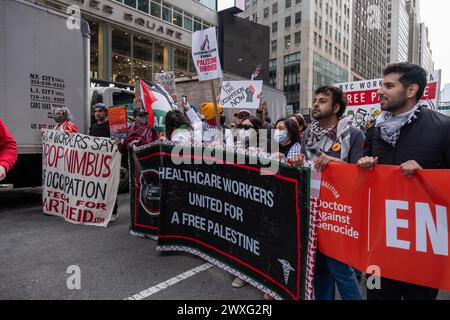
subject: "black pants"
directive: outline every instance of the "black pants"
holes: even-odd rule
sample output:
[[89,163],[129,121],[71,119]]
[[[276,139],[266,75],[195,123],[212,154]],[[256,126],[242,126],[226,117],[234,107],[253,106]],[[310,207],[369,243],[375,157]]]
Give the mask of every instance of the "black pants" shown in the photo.
[[384,278],[381,278],[381,289],[375,289],[371,290],[367,289],[367,300],[432,300],[436,300],[439,290],[435,289],[402,282],[388,279]]

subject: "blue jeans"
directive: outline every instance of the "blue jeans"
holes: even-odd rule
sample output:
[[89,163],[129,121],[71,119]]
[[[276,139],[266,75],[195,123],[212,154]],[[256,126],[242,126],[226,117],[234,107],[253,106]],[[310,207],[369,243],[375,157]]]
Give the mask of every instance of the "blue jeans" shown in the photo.
[[352,267],[336,260],[326,256],[319,251],[317,251],[314,281],[314,291],[316,300],[335,300],[335,285],[336,285],[343,300],[363,300],[355,273]]

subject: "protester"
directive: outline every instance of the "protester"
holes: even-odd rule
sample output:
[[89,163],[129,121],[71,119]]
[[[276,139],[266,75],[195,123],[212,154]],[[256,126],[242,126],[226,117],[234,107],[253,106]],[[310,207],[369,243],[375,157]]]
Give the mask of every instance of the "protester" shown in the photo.
[[300,134],[300,128],[294,120],[287,118],[282,118],[276,122],[275,126],[274,137],[273,135],[274,142],[278,143],[279,147],[279,152],[273,154],[280,159],[290,160],[301,153],[301,141],[299,140]]
[[53,109],[53,117],[54,119],[57,123],[56,127],[53,129],[63,131],[69,133],[78,133],[78,129],[76,125],[72,122],[73,118],[73,117],[70,111],[67,107],[61,107]]
[[256,116],[251,116],[240,123],[237,127],[238,132],[237,136],[236,147],[242,147],[248,150],[251,146],[252,147],[259,149],[263,147],[258,143],[260,142],[259,138],[259,130],[262,129],[262,122]]
[[[108,110],[106,105],[102,103],[98,103],[94,105],[93,110],[96,121],[89,129],[89,135],[91,136],[109,138],[111,137],[109,123],[107,116],[108,116]],[[111,223],[116,221],[118,218],[118,202],[116,197],[116,200],[111,218],[109,222]]]
[[150,127],[148,120],[148,113],[143,109],[135,109],[133,112],[133,118],[134,120],[128,130],[128,134],[127,138],[123,142],[119,144],[119,149],[122,153],[126,154],[129,146],[142,146],[150,143],[157,140],[158,136],[156,132]]
[[102,103],[98,103],[94,105],[93,110],[96,121],[90,128],[89,131],[89,136],[104,137],[109,138],[111,137],[110,132],[110,130],[108,118],[108,110],[106,105]]
[[[234,143],[232,134],[230,130],[225,128],[221,130],[217,127],[214,108],[214,103],[204,103],[199,107],[204,120],[203,122],[198,115],[190,105],[186,101],[182,106],[194,130],[194,140],[203,143],[204,146],[213,147],[217,146],[234,147]],[[218,111],[222,123],[226,121],[223,115],[223,106],[217,105]]]
[[246,110],[240,110],[234,114],[235,120],[234,119],[235,127],[238,127],[244,120],[249,118],[251,115],[250,111]]
[[6,174],[10,171],[16,162],[17,161],[18,153],[17,143],[15,141],[9,130],[2,120],[0,118],[0,182],[6,178]]
[[165,118],[166,136],[168,140],[176,142],[182,144],[188,144],[192,143],[192,134],[193,128],[186,117],[180,110],[174,110],[167,113]]
[[301,114],[294,114],[288,117],[289,118],[293,120],[296,121],[300,129],[300,141],[302,140],[304,132],[305,132],[308,127],[304,118]]
[[[363,153],[364,135],[362,131],[351,126],[348,118],[344,117],[346,106],[345,96],[340,88],[328,86],[324,86],[316,89],[312,113],[312,124],[304,133],[302,143],[302,151],[307,160],[315,161],[316,170],[324,170],[330,162],[342,163],[356,163]],[[316,300],[334,300],[336,284],[342,299],[347,300],[361,300],[362,297],[354,269],[350,266],[324,255],[318,249],[316,259],[316,266],[314,280],[315,296]],[[293,164],[298,164],[297,160],[303,158],[301,156],[293,159]]]
[[[238,133],[236,139],[236,148],[243,148],[246,150],[253,148],[260,149],[259,130],[263,129],[262,128],[262,123],[260,119],[254,116],[250,116],[242,121],[237,127]],[[232,283],[232,287],[236,288],[240,288],[246,285],[248,283],[236,277]],[[265,151],[264,149],[261,151]]]
[[[377,164],[398,166],[406,178],[413,178],[417,170],[430,169],[450,169],[450,118],[426,108],[419,106],[419,100],[423,95],[427,82],[427,72],[420,66],[408,63],[390,64],[384,71],[384,77],[382,85],[378,92],[382,113],[377,119],[371,135],[365,141],[369,146],[366,150],[366,156],[358,161],[358,166],[372,171]],[[369,300],[435,300],[438,294],[438,290],[430,288],[392,280],[385,278],[381,278],[381,287],[377,289],[367,290],[367,296]]]

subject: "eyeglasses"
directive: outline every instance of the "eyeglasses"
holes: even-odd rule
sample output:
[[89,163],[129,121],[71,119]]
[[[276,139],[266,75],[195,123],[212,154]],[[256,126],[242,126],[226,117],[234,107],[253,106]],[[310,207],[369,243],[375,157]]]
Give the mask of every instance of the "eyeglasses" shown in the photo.
[[254,127],[250,125],[242,125],[238,126],[238,129],[243,129],[245,130],[254,129]]

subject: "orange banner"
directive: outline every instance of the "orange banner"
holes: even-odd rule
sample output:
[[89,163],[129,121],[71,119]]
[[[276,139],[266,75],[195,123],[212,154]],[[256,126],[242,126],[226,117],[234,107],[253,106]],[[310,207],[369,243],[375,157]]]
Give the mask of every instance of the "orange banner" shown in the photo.
[[379,267],[382,277],[435,288],[450,291],[449,222],[450,197],[448,183],[450,179],[450,170],[424,170],[417,172],[416,176],[410,179],[404,177],[398,166],[377,166],[375,170],[370,172],[353,165],[332,164],[323,172],[319,207],[318,224],[319,248],[326,255],[348,264],[364,272],[371,266]]

